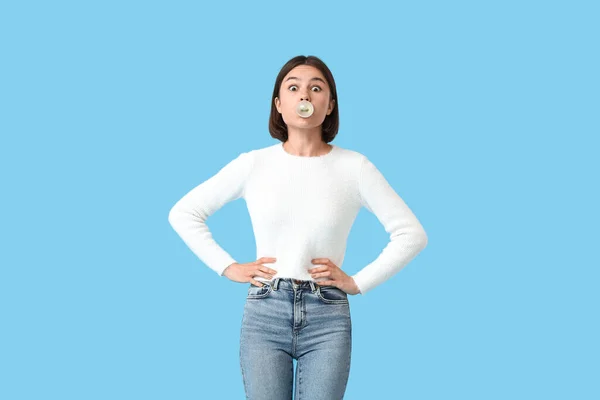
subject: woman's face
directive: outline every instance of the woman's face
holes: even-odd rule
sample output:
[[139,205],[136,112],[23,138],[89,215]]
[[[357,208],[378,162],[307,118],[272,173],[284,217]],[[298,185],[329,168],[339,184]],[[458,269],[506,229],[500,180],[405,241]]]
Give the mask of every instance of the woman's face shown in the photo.
[[[330,100],[331,92],[326,80],[322,73],[317,68],[306,65],[302,65],[294,68],[284,77],[279,90],[279,97],[274,99],[277,110],[281,115],[288,128],[293,127],[303,129],[318,127],[322,124],[326,116],[333,111],[335,100]],[[298,115],[296,111],[296,107],[301,100],[308,100],[314,107],[314,112],[310,117],[304,118]]]

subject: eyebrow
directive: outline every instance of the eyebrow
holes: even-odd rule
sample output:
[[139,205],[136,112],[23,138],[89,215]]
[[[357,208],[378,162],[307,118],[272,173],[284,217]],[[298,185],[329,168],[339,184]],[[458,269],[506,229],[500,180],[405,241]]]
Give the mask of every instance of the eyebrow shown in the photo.
[[[322,79],[318,77],[314,77],[309,80],[311,81],[315,80],[323,82],[325,84],[327,83]],[[293,76],[286,78],[286,81],[293,79],[295,79],[299,80],[299,78]]]

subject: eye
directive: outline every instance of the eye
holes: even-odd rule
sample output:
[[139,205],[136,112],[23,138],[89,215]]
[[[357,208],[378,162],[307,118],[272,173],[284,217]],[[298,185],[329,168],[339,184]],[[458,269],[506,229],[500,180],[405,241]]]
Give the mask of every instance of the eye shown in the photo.
[[[313,86],[313,90],[315,88],[319,89],[316,91],[318,92],[322,91],[321,87],[317,85]],[[287,88],[291,90],[293,88],[293,87],[297,87],[296,85],[292,85]],[[296,91],[294,90],[292,90],[292,91]]]

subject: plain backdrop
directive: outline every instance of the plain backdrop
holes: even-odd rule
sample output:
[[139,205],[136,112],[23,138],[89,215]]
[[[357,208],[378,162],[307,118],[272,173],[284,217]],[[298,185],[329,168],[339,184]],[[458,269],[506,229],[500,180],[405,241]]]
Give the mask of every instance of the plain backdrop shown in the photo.
[[[599,63],[599,3],[590,1],[285,2],[100,1],[4,2],[0,7],[0,122],[2,239],[0,287],[0,399],[113,399],[243,399],[244,394],[239,362],[239,335],[247,286],[218,276],[196,257],[170,227],[167,215],[176,201],[242,152],[278,143],[267,130],[275,76],[286,61],[297,55],[317,55],[332,69],[337,86],[341,128],[333,144],[361,152],[371,159],[424,225],[429,246],[396,275],[366,295],[350,296],[354,349],[345,399],[600,399],[598,210]],[[245,202],[241,199],[227,204],[207,220],[216,241],[241,263],[255,260],[255,243]],[[351,231],[343,267],[350,275],[376,258],[390,239],[375,216],[362,208]]]

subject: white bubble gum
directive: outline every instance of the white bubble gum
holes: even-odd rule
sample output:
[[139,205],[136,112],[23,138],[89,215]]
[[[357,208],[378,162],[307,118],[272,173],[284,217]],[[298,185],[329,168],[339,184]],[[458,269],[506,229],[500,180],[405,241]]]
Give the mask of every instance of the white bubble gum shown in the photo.
[[313,114],[314,110],[314,106],[309,101],[303,100],[299,102],[296,108],[296,111],[298,115],[304,118],[308,118],[309,117]]

